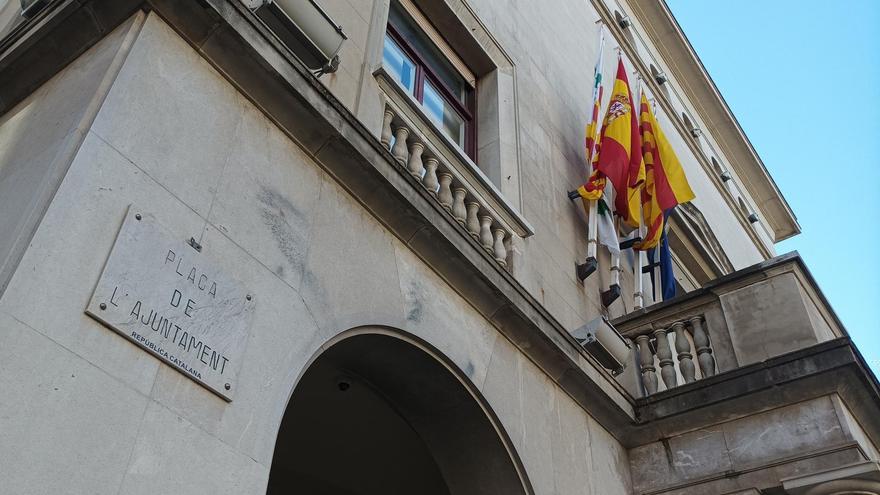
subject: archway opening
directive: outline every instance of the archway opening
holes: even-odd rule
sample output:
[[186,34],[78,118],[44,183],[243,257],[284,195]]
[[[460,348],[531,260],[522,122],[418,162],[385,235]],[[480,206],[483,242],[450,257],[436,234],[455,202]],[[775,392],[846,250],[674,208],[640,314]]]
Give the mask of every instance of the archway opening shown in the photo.
[[487,493],[527,493],[507,440],[482,401],[460,376],[423,347],[387,334],[358,334],[340,341],[321,354],[307,370],[293,392],[279,430],[267,492],[271,495],[291,493],[358,495],[409,493],[448,495]]

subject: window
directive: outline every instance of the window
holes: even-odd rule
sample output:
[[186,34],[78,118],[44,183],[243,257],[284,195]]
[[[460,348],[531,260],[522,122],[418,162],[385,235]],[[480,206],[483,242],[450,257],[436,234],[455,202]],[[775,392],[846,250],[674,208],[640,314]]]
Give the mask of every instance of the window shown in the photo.
[[426,115],[455,143],[471,158],[475,160],[475,123],[474,116],[475,100],[474,89],[424,32],[395,1],[391,6],[383,50],[383,65],[390,75],[421,104]]

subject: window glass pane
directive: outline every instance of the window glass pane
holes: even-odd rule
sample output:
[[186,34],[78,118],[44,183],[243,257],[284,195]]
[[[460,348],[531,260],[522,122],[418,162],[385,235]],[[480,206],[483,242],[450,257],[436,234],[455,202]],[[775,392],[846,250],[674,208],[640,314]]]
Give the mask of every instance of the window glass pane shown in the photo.
[[425,63],[431,70],[459,101],[464,104],[467,92],[467,83],[457,70],[448,62],[446,58],[427,37],[423,32],[396,3],[392,2],[389,17],[389,22],[420,57],[424,59]]
[[386,33],[383,52],[383,65],[393,77],[405,87],[409,93],[414,94],[415,86],[415,64],[407,57],[399,46]]
[[424,86],[423,105],[429,117],[437,123],[445,134],[452,138],[460,147],[464,147],[465,125],[464,121],[454,109],[441,95],[435,87],[426,81]]

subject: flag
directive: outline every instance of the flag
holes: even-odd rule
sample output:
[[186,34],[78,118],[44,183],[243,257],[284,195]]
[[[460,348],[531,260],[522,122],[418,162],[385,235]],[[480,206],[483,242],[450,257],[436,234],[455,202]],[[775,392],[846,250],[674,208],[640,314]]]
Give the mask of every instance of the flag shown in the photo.
[[663,231],[664,221],[663,212],[659,205],[656,192],[656,169],[660,162],[655,143],[654,119],[646,96],[643,92],[640,103],[640,127],[646,175],[646,179],[642,193],[642,209],[646,230],[642,240],[636,248],[642,250],[646,250],[653,254],[653,250],[659,243]]
[[604,46],[604,29],[600,24],[599,56],[594,69],[594,80],[592,96],[591,119],[586,128],[586,137],[585,141],[588,169],[593,170],[587,182],[576,190],[584,200],[596,200],[602,197],[605,186],[605,178],[598,173],[594,166],[597,153],[597,140],[599,128],[600,107],[603,94],[602,75],[602,69]]
[[[668,243],[668,239],[665,228],[660,237],[659,245],[659,249],[650,249],[647,254],[648,256],[649,266],[653,266],[656,257],[655,252],[659,250],[659,257],[661,296],[663,301],[673,298],[676,294],[675,280],[673,271],[671,255]],[[651,270],[651,279],[654,289],[653,293],[656,293],[656,283],[654,270]],[[671,210],[670,210],[663,215],[664,224]]]
[[658,124],[645,94],[642,94],[640,104],[640,126],[643,157],[646,171],[644,187],[641,193],[642,209],[647,231],[637,249],[650,250],[659,244],[664,228],[665,218],[664,214],[679,204],[692,200],[694,196],[680,163],[673,150]]
[[592,104],[591,119],[586,128],[586,150],[587,164],[591,165],[594,159],[599,128],[600,106],[603,94],[602,77],[602,69],[604,45],[604,30],[600,24],[599,56],[594,69],[594,81],[592,95]]
[[637,117],[634,112],[633,101],[623,61],[619,57],[616,77],[608,108],[606,112],[598,145],[599,151],[596,163],[597,170],[611,181],[615,191],[615,213],[628,224],[635,227],[639,226],[641,221],[639,209],[641,186],[645,179],[645,175]]
[[598,216],[597,227],[597,235],[599,244],[605,246],[613,256],[620,256],[619,240],[617,234],[617,230],[614,224],[613,216],[603,196],[597,202],[597,212]]

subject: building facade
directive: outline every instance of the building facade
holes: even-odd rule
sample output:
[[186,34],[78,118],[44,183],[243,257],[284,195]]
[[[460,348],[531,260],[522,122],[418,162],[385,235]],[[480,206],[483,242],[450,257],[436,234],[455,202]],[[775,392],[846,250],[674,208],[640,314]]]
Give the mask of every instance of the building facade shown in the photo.
[[[880,493],[880,395],[876,381],[797,254],[777,256],[773,244],[801,231],[795,217],[663,1],[602,0],[328,0],[268,3],[255,0],[59,0],[40,2],[0,2],[0,430],[0,493],[306,493],[853,494]],[[619,298],[602,300],[613,279],[610,254],[599,248],[599,270],[582,281],[574,270],[587,253],[586,213],[566,195],[585,180],[584,135],[601,28],[605,33],[603,72],[608,86],[620,52],[636,86],[645,90],[697,196],[670,216],[669,236],[678,296],[659,302],[631,249],[620,254]],[[630,349],[619,375],[571,333],[604,316]],[[328,23],[328,41],[300,37],[307,23]]]

